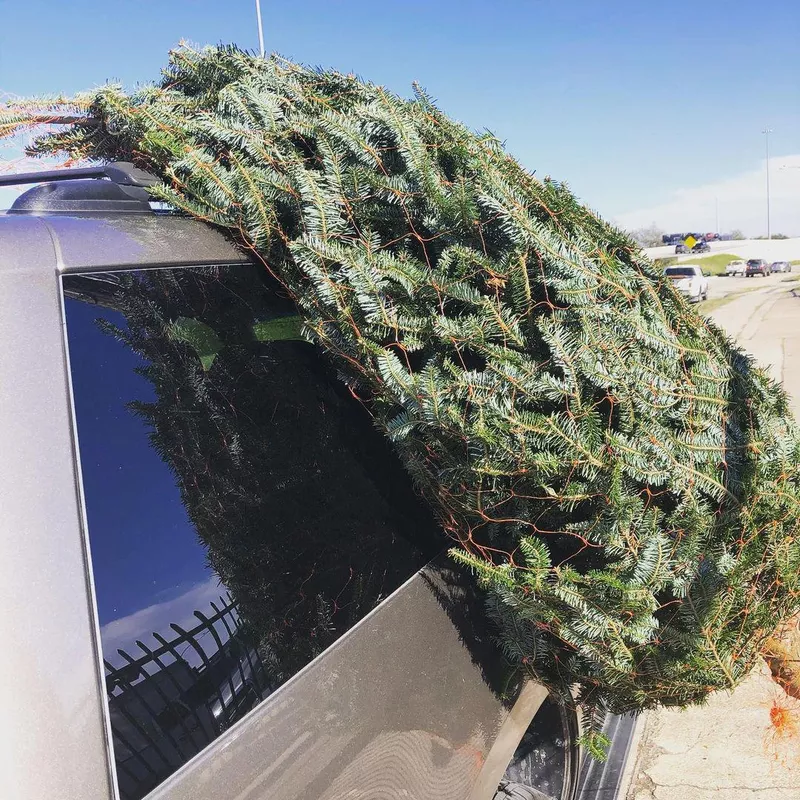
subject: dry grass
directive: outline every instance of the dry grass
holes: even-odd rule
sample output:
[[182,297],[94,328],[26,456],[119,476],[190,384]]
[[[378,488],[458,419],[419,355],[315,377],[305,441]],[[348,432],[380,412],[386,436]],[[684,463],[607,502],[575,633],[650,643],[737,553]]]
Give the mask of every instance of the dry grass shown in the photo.
[[775,681],[787,694],[796,699],[800,699],[800,615],[794,617],[771,638],[767,642],[763,653]]

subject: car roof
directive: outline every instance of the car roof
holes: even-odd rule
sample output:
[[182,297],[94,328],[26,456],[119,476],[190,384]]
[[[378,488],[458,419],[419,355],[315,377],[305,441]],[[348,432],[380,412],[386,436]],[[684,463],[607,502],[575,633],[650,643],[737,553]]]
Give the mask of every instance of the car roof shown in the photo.
[[0,214],[0,270],[11,270],[35,263],[64,272],[169,266],[204,265],[246,263],[250,260],[219,232],[210,226],[182,216],[163,214],[111,215],[104,217],[83,217]]

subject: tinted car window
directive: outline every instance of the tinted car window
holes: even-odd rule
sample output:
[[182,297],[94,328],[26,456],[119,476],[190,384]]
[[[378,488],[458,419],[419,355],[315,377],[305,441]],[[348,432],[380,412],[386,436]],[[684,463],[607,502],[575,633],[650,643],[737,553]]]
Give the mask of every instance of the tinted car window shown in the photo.
[[118,781],[125,800],[141,798],[331,644],[418,569],[440,548],[436,526],[363,408],[332,373],[315,348],[302,340],[294,308],[268,285],[260,268],[236,266],[64,276],[63,283],[77,433]]

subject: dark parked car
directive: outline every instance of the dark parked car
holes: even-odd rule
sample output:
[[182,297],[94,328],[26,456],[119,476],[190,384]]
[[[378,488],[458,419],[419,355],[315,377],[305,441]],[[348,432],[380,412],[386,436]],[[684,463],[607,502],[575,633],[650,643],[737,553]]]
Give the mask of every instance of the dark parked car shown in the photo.
[[449,545],[391,449],[315,347],[302,339],[296,309],[266,270],[210,227],[180,215],[152,211],[145,188],[156,180],[127,164],[0,178],[0,184],[52,181],[28,190],[0,220],[0,441],[0,539],[2,580],[0,684],[4,686],[3,725],[13,733],[12,758],[3,772],[4,797],[20,800],[139,800],[155,790],[159,800],[342,800],[556,798],[609,797],[619,779],[633,728],[628,717],[608,717],[605,728],[614,735],[608,766],[581,769],[578,713],[551,700],[542,684],[509,674],[472,581],[443,552]]
[[788,273],[792,271],[792,267],[790,262],[784,261],[775,261],[770,266],[770,273]]
[[701,240],[696,243],[692,248],[692,253],[698,253],[709,252],[711,249],[707,241]]
[[762,259],[751,259],[747,261],[745,272],[745,277],[751,277],[757,275],[766,276],[769,271],[769,267],[766,261]]
[[688,246],[682,243],[675,245],[675,254],[685,254],[690,252]]

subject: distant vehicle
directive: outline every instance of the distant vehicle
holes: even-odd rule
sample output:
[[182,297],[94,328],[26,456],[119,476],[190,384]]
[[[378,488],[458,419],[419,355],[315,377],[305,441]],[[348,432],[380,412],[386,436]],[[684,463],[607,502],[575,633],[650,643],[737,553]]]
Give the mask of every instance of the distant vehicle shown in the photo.
[[689,253],[689,248],[685,244],[681,243],[675,246],[675,254],[682,254]]
[[708,280],[700,265],[689,265],[671,266],[665,268],[664,275],[671,280],[675,289],[680,293],[688,297],[691,302],[697,302],[707,299],[708,291]]
[[790,263],[786,261],[775,261],[770,266],[770,273],[787,273],[793,271]]
[[747,261],[745,273],[746,277],[750,277],[757,275],[766,276],[769,271],[769,267],[767,263],[764,259],[751,259]]
[[687,238],[692,237],[698,241],[714,241],[719,240],[723,237],[718,233],[683,232],[685,233],[674,233],[662,235],[662,243],[665,245],[684,245]]
[[746,262],[743,260],[733,260],[726,266],[725,271],[726,276],[744,275],[746,270]]
[[695,253],[709,252],[711,248],[707,241],[701,240],[696,243],[691,250],[694,254]]

